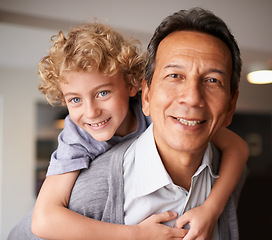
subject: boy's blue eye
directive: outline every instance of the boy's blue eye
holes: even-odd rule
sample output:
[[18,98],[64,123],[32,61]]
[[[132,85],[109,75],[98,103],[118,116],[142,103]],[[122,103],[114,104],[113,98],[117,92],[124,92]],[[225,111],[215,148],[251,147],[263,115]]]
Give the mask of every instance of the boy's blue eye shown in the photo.
[[79,103],[80,102],[80,98],[73,98],[72,100],[71,98],[71,102],[75,103]]
[[100,97],[104,97],[108,95],[108,91],[102,91],[100,92],[99,92],[98,96]]

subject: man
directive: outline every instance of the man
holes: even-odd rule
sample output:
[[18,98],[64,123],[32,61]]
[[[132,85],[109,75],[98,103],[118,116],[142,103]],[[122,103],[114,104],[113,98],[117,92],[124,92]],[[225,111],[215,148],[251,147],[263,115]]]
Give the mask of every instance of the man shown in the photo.
[[[228,126],[231,122],[235,108],[238,95],[238,83],[240,78],[241,64],[238,47],[234,39],[223,22],[214,16],[200,9],[195,9],[188,12],[182,11],[166,18],[157,29],[148,48],[150,58],[146,70],[146,80],[142,85],[143,97],[143,110],[145,114],[151,116],[153,124],[148,130],[139,137],[128,150],[124,158],[125,200],[124,208],[125,212],[125,223],[134,224],[155,213],[171,210],[181,213],[202,204],[208,196],[215,179],[214,168],[217,163],[216,154],[209,143],[213,135],[222,127]],[[236,226],[231,228],[227,221],[222,228],[224,213],[213,233],[213,239],[231,239],[238,235]],[[212,164],[209,154],[214,154]],[[236,218],[233,211],[231,217]],[[178,201],[172,200],[176,198],[180,199]],[[143,205],[145,210],[140,210]],[[227,208],[234,206],[230,204]]]
[[[181,213],[193,207],[201,205],[207,197],[215,180],[212,169],[218,167],[218,160],[214,151],[214,162],[210,165],[212,150],[209,143],[213,135],[222,127],[230,124],[235,108],[238,95],[238,85],[240,77],[241,65],[240,54],[237,44],[224,23],[213,15],[200,9],[194,9],[188,12],[182,11],[166,18],[156,30],[148,49],[150,58],[146,70],[146,80],[143,84],[143,112],[152,117],[153,125],[132,144],[125,153],[124,159],[124,223],[129,224],[137,224],[152,214],[170,210]],[[234,210],[230,217],[234,219],[231,223],[225,220],[233,206],[231,200],[226,208],[215,229],[213,239],[231,239],[238,236]],[[185,189],[174,189],[179,185]],[[117,169],[122,168],[121,164]],[[173,222],[168,224],[173,226]]]
[[[108,222],[129,225],[139,223],[152,214],[170,210],[182,213],[203,203],[209,194],[217,176],[220,160],[219,152],[210,144],[211,137],[222,127],[230,124],[235,108],[238,95],[238,85],[241,69],[240,53],[237,44],[224,23],[212,14],[202,9],[193,9],[189,11],[180,11],[165,19],[156,30],[148,48],[150,58],[146,68],[146,79],[142,87],[144,113],[151,116],[153,123],[140,137],[115,147],[92,162],[90,168],[81,172],[76,182],[71,195],[69,206],[71,210],[91,218]],[[238,191],[234,191],[217,224],[212,235],[212,239],[238,239],[238,234],[235,209],[235,203],[238,197]],[[23,228],[29,228],[29,221],[19,225],[10,239],[15,239],[16,233],[22,233]],[[175,224],[174,220],[165,224],[171,226]],[[27,239],[28,233],[22,238]]]

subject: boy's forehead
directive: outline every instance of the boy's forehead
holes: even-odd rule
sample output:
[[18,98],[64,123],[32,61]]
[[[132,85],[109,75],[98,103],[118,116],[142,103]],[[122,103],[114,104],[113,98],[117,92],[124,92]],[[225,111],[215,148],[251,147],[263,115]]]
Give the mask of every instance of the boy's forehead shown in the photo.
[[66,84],[79,84],[79,82],[84,81],[89,82],[91,86],[92,85],[102,84],[105,82],[114,84],[118,84],[120,80],[121,81],[125,80],[124,74],[121,72],[120,74],[119,72],[115,73],[105,73],[98,71],[81,70],[79,71],[65,71],[59,78],[59,83],[61,84],[65,83]]

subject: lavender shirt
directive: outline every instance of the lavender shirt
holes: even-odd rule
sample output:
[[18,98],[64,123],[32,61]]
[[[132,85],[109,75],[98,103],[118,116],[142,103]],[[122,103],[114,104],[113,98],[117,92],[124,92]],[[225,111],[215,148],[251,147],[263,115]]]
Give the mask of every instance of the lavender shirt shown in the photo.
[[69,115],[65,118],[65,127],[58,137],[58,146],[57,150],[52,153],[51,157],[50,162],[46,176],[60,174],[82,169],[88,168],[90,162],[95,158],[101,154],[105,152],[118,143],[132,138],[136,136],[145,131],[151,122],[150,117],[146,117],[142,112],[141,95],[137,93],[137,96],[130,99],[130,105],[137,119],[138,126],[136,131],[127,135],[123,137],[118,136],[114,136],[109,140],[104,142],[100,142],[96,140],[88,133],[84,130],[77,126],[71,119]]

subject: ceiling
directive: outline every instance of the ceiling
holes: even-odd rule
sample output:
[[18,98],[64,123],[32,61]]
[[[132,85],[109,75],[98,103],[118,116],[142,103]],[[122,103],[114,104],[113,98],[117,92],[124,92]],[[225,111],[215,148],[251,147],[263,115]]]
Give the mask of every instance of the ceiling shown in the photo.
[[45,0],[0,0],[0,26],[1,38],[0,43],[0,67],[13,68],[32,69],[36,70],[38,61],[46,54],[50,45],[50,37],[55,34],[60,30],[67,31],[70,27],[82,22],[90,21],[96,18],[101,21],[109,24],[126,35],[138,38],[143,43],[143,47],[145,48],[154,30],[165,17],[180,9],[185,9],[197,6],[209,9],[222,18],[228,25],[236,38],[241,49],[243,63],[243,70],[240,91],[240,98],[238,104],[238,110],[245,111],[272,112],[272,84],[259,86],[247,83],[246,78],[248,67],[252,62],[272,60],[272,30],[271,26],[272,20],[272,0],[230,0],[226,1],[212,0],[148,0],[139,0],[135,1],[123,0]]

